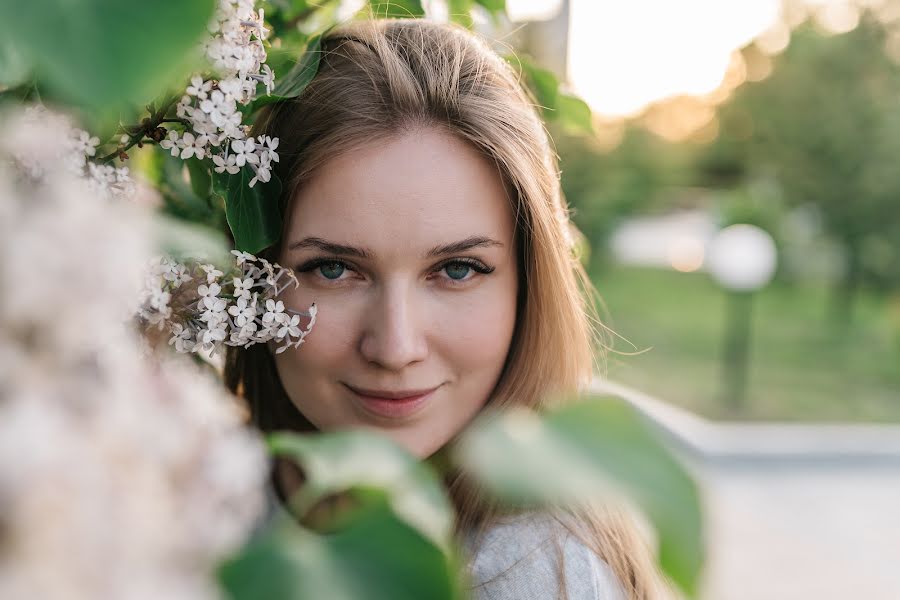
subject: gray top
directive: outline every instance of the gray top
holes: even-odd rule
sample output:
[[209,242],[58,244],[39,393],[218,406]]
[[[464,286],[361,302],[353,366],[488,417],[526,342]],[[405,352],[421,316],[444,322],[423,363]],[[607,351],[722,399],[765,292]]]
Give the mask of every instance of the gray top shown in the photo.
[[[568,600],[625,600],[625,595],[616,576],[607,564],[560,523],[547,513],[530,512],[515,516],[509,516],[490,526],[482,536],[476,552],[473,535],[465,536],[463,543],[470,559],[467,568],[472,586],[470,600],[556,600],[559,596],[559,566],[561,557]],[[286,510],[270,485],[266,485],[267,509],[257,522],[254,533],[258,534],[279,514],[286,515]]]
[[506,518],[499,523],[492,525],[483,536],[477,552],[473,554],[474,541],[471,535],[466,538],[467,549],[472,557],[468,566],[473,588],[471,592],[471,600],[554,600],[560,597],[559,568],[561,558],[568,600],[625,600],[625,593],[609,565],[599,557],[553,517],[545,513],[525,513],[521,515]]

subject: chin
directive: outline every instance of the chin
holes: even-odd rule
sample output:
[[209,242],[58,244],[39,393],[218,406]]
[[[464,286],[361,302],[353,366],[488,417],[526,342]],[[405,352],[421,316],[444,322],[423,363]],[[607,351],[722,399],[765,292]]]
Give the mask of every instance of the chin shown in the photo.
[[425,439],[411,431],[379,429],[383,434],[415,456],[421,459],[426,459],[440,449],[446,443],[442,440]]

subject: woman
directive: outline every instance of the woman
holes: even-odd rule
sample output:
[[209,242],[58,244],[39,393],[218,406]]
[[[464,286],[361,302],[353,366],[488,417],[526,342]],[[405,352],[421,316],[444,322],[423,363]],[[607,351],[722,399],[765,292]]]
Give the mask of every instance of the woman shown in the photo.
[[[463,28],[420,20],[357,21],[329,32],[322,40],[322,59],[316,76],[297,99],[275,106],[260,122],[262,132],[281,138],[279,173],[285,189],[285,227],[279,243],[263,255],[295,270],[301,285],[284,296],[285,305],[301,308],[315,302],[320,308],[316,329],[302,349],[276,355],[263,345],[229,349],[226,373],[229,386],[248,400],[255,422],[263,431],[366,427],[380,430],[421,457],[428,457],[454,439],[480,410],[517,405],[540,408],[551,393],[577,391],[589,381],[594,363],[591,305],[582,293],[591,288],[575,256],[555,158],[539,117],[512,69],[481,40]],[[448,475],[448,485],[458,513],[458,532],[472,551],[473,594],[479,598],[605,598],[657,598],[659,580],[646,546],[627,519],[610,511],[510,514],[490,502],[461,474]],[[297,485],[289,468],[280,464],[274,478],[282,496]]]

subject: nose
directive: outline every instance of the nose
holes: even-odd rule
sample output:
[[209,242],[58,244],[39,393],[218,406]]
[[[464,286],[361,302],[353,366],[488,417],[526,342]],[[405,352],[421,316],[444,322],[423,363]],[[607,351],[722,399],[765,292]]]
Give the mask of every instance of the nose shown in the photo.
[[360,343],[360,352],[368,362],[389,370],[398,371],[407,366],[424,360],[429,352],[425,333],[420,319],[421,307],[415,296],[415,288],[397,280],[386,284],[379,289],[367,314],[366,323]]

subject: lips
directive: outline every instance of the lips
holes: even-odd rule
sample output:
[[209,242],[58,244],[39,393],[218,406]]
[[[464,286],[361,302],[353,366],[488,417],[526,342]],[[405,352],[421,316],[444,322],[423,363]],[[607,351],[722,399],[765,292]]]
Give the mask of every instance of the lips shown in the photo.
[[399,400],[407,399],[417,397],[434,391],[437,387],[417,389],[398,390],[394,391],[388,390],[377,390],[352,386],[345,384],[349,389],[357,394],[362,396],[382,399]]
[[406,419],[418,414],[440,386],[430,388],[395,390],[380,390],[365,388],[361,388],[344,384],[351,393],[356,405],[360,407],[367,416],[391,420]]

